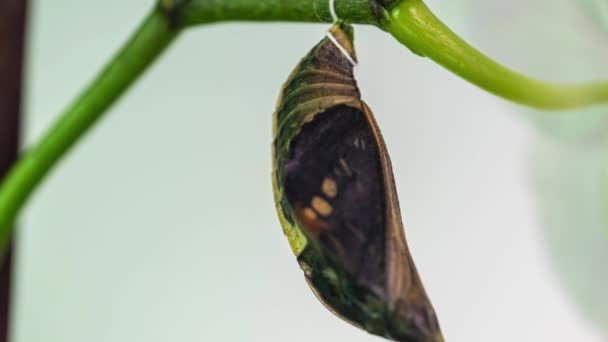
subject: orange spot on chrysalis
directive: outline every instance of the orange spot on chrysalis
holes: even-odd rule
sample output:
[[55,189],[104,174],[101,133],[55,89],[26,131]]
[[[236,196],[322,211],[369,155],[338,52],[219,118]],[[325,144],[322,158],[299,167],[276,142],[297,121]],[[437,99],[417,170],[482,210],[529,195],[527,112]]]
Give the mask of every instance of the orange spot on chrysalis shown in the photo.
[[333,209],[331,205],[324,199],[318,196],[314,196],[311,202],[312,206],[315,210],[318,213],[323,216],[328,216],[332,213]]
[[336,182],[330,178],[325,178],[322,184],[321,188],[323,193],[330,198],[334,198],[337,194],[337,190],[338,191]]
[[295,211],[296,216],[303,229],[308,233],[317,236],[324,230],[328,228],[328,224],[320,220],[319,219],[316,212],[310,208],[306,207],[302,208],[302,207]]

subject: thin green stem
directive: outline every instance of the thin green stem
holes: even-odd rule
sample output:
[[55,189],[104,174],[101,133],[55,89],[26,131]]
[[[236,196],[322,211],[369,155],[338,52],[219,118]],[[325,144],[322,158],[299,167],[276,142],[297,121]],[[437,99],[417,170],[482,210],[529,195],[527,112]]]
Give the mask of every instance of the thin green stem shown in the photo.
[[437,18],[421,0],[404,0],[391,9],[389,19],[384,22],[384,29],[393,35],[396,39],[416,53],[430,58],[447,69],[482,88],[494,94],[518,103],[542,109],[555,110],[565,110],[604,102],[608,102],[608,82],[599,82],[576,85],[563,85],[548,83],[528,77],[502,66],[472,47],[460,38]]
[[171,28],[163,12],[155,10],[144,21],[132,38],[96,78],[61,116],[40,141],[24,154],[8,175],[0,188],[0,251],[4,251],[9,240],[13,221],[31,193],[59,160],[96,121],[106,109],[112,105],[161,53],[177,35],[178,31]]

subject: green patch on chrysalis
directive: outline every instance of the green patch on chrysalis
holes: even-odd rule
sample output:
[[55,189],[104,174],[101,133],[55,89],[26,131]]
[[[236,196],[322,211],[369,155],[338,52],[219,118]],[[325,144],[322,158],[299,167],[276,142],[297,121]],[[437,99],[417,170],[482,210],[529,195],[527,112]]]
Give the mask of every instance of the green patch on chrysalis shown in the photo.
[[273,191],[275,199],[279,199],[280,200],[275,200],[275,204],[281,226],[282,226],[283,232],[287,238],[291,248],[296,257],[299,256],[306,246],[307,242],[306,238],[300,229],[297,225],[289,222],[285,217],[285,212],[281,206],[282,191],[279,187],[277,183],[276,177],[272,177]]

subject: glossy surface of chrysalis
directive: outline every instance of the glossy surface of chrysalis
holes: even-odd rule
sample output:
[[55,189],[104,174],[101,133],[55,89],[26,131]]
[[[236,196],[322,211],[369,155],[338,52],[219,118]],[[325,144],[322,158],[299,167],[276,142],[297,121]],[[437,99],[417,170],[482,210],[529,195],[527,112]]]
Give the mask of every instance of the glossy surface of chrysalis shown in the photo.
[[[376,335],[403,342],[443,341],[435,313],[422,285],[406,244],[389,156],[371,111],[361,99],[353,74],[353,65],[329,38],[325,38],[304,57],[284,86],[274,119],[274,154],[273,183],[278,214],[285,233],[311,288],[326,307],[340,317]],[[330,30],[337,43],[356,61],[351,26],[339,22]]]

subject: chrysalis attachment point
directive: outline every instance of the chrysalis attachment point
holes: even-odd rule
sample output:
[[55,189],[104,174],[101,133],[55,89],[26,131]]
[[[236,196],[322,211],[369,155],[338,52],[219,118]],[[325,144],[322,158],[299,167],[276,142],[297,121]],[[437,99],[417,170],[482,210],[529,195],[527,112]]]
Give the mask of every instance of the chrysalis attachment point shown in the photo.
[[[327,32],[326,36],[338,49],[343,55],[351,64],[353,66],[359,65],[354,57],[354,53],[349,52],[338,40],[334,35],[335,33],[340,31],[335,29],[340,27],[339,18],[336,11],[335,6],[335,0],[329,0],[329,7],[332,18],[334,24],[331,29]],[[351,51],[355,51],[354,50],[351,45]]]
[[333,35],[331,31],[328,31],[326,35],[329,39],[338,49],[343,55],[351,64],[353,66],[357,66],[358,64],[349,53],[336,39]]

